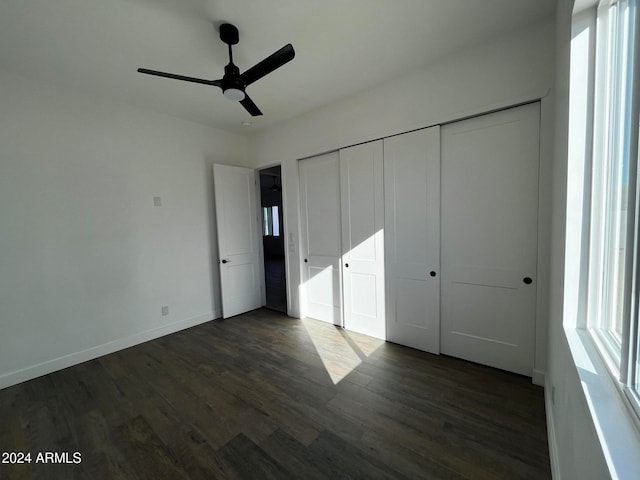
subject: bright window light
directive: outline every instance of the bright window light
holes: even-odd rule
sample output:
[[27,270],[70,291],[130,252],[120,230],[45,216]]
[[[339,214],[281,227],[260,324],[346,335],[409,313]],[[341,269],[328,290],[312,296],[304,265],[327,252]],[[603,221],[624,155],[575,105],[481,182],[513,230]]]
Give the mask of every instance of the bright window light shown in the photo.
[[263,236],[269,236],[280,237],[280,229],[279,206],[269,206],[267,207],[263,207]]
[[279,206],[273,206],[272,208],[271,206],[272,212],[272,235],[275,236],[280,236],[279,216],[278,207]]

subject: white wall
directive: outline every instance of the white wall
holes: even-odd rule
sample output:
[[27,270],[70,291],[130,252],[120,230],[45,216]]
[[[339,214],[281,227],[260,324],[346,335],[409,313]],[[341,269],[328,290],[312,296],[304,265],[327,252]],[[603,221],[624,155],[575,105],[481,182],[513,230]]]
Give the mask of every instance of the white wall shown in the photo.
[[[246,138],[181,120],[5,74],[0,74],[0,388],[44,373],[193,324],[210,320],[219,314],[220,302],[216,237],[213,210],[212,163],[247,164],[248,150]],[[153,196],[161,196],[162,207],[154,207]],[[169,305],[169,316],[161,316],[162,305]]]
[[[550,297],[549,322],[549,354],[546,395],[551,455],[555,477],[564,480],[599,480],[611,478],[600,446],[563,328],[566,203],[567,199],[568,126],[569,116],[569,77],[570,61],[572,0],[560,0],[558,4],[556,32],[556,117],[553,177]],[[552,385],[556,391],[552,396]]]
[[[548,285],[548,260],[550,213],[549,199],[552,143],[553,105],[547,94],[554,81],[554,21],[549,20],[452,56],[394,80],[370,89],[257,134],[252,139],[252,155],[256,168],[282,162],[287,233],[300,237],[297,159],[361,142],[432,125],[543,97],[542,105],[541,154],[541,178],[538,285]],[[545,371],[547,334],[546,323],[547,291],[540,287],[538,302],[538,318],[536,332],[536,369]],[[298,316],[305,313],[300,310],[300,261],[297,250],[288,258],[289,313]]]

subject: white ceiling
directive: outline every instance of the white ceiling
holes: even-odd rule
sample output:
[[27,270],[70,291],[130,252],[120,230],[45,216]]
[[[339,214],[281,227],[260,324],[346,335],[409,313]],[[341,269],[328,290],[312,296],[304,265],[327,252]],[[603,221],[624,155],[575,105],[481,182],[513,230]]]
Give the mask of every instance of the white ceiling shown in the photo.
[[[0,0],[0,69],[36,78],[228,130],[245,133],[266,127],[415,69],[446,55],[490,38],[539,21],[554,14],[555,0]],[[240,32],[240,43],[234,47],[234,62],[244,71],[287,43],[292,43],[297,53],[294,60],[249,87],[247,91],[265,114],[253,120],[241,106],[224,98],[218,88],[137,74],[136,69],[142,67],[209,79],[220,78],[228,58],[225,44],[220,41],[216,27],[226,21],[236,25]],[[254,125],[247,128],[240,124],[250,119]]]

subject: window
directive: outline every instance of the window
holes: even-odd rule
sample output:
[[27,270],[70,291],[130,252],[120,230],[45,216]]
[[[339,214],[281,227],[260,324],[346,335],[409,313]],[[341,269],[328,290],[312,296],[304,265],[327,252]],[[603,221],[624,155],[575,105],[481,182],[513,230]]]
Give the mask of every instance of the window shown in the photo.
[[[635,223],[634,280],[634,290],[633,294],[634,306],[633,316],[627,324],[629,347],[626,351],[627,355],[625,359],[628,370],[622,379],[626,385],[625,392],[639,418],[640,418],[640,302],[640,287],[637,282],[640,277],[640,216],[636,216]],[[636,143],[636,165],[640,164],[640,144]],[[636,130],[638,140],[640,143],[640,131]],[[638,207],[638,199],[636,199],[636,211],[640,211]]]
[[620,365],[624,317],[628,312],[625,292],[629,249],[627,245],[627,227],[629,210],[629,148],[629,100],[631,85],[629,73],[630,55],[630,1],[604,2],[599,7],[597,21],[596,71],[594,109],[594,139],[591,196],[590,264],[588,326],[613,364]]
[[629,393],[628,398],[637,404],[640,375],[638,366],[640,338],[637,330],[640,298],[637,278],[640,273],[640,220],[636,213],[638,199],[636,193],[638,155],[638,114],[636,94],[638,81],[634,73],[636,0],[608,0],[600,2],[597,12],[594,95],[593,100],[593,150],[591,167],[587,315],[587,327],[596,345],[614,374]]
[[279,206],[270,206],[268,207],[263,207],[263,236],[273,236],[277,237],[280,236]]

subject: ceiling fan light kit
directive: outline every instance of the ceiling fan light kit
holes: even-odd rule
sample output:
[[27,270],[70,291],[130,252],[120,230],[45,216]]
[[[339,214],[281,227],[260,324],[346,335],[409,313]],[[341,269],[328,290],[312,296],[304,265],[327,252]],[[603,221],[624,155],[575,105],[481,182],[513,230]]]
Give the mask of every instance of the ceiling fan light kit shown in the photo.
[[219,32],[221,41],[228,45],[229,62],[225,67],[225,73],[222,79],[214,80],[208,80],[141,68],[136,71],[140,73],[213,86],[221,88],[225,97],[233,101],[237,101],[253,116],[263,115],[261,111],[246,93],[246,87],[292,60],[295,56],[295,52],[291,44],[286,45],[271,55],[241,74],[239,68],[233,63],[232,46],[239,42],[239,30],[233,25],[227,23],[220,25]]
[[228,88],[225,90],[223,90],[223,95],[227,98],[233,101],[243,101],[246,95],[244,91],[240,89],[236,88]]

